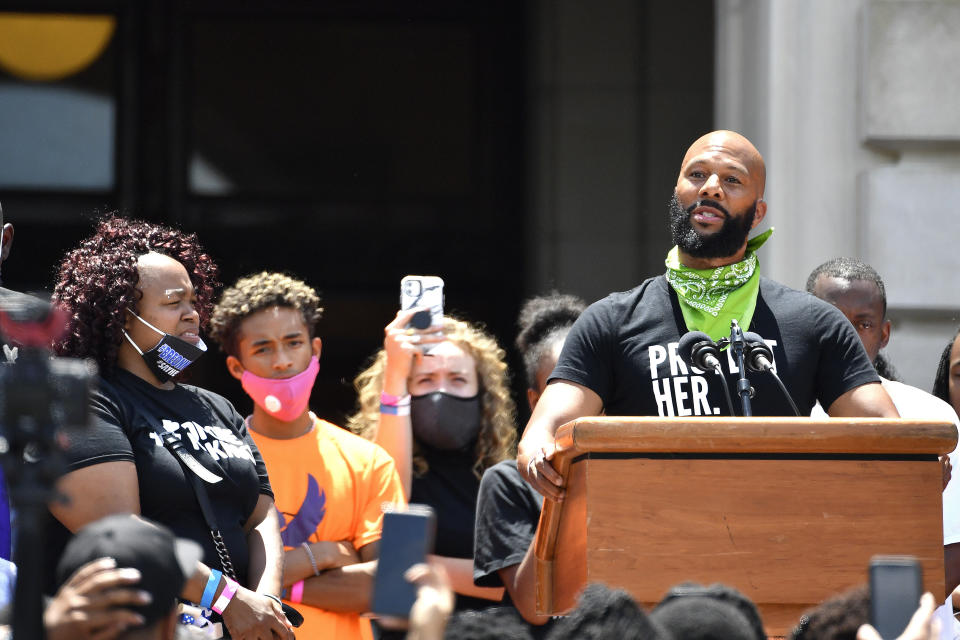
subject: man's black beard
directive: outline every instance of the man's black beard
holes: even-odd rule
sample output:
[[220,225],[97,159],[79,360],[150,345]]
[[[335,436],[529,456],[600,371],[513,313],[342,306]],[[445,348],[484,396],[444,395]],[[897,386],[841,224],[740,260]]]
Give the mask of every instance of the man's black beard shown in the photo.
[[[702,200],[695,202],[686,209],[682,207],[675,192],[669,203],[670,229],[673,241],[682,251],[696,258],[720,258],[732,256],[743,246],[752,227],[756,212],[757,200],[739,216],[734,216],[717,202],[709,200]],[[724,214],[724,221],[719,231],[709,235],[701,235],[691,226],[690,215],[697,206],[709,206],[718,210]]]

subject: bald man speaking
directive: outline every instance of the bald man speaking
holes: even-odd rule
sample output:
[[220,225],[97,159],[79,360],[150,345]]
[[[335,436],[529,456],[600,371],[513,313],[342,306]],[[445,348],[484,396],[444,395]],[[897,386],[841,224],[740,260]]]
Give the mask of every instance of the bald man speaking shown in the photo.
[[[518,469],[539,492],[551,499],[563,498],[562,479],[551,465],[556,428],[572,419],[594,415],[684,417],[729,415],[721,386],[707,373],[697,373],[676,352],[680,337],[689,331],[703,331],[715,340],[729,335],[732,318],[744,329],[759,333],[772,347],[776,371],[789,389],[802,415],[807,415],[818,400],[831,416],[899,417],[852,326],[836,308],[809,295],[760,276],[757,249],[769,238],[770,230],[748,240],[749,234],[766,216],[764,159],[748,139],[732,131],[714,131],[695,140],[684,156],[669,209],[669,223],[675,246],[667,253],[665,274],[649,279],[630,291],[612,294],[588,307],[572,328],[551,378],[526,428],[518,450]],[[770,375],[753,375],[751,381],[757,392],[751,403],[756,416],[794,415]],[[721,365],[732,389],[736,388],[731,358],[721,355]]]

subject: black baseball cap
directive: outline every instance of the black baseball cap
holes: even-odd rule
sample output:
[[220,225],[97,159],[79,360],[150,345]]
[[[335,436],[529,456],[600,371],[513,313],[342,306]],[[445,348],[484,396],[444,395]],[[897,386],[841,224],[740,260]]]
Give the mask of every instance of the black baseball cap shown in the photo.
[[193,541],[177,538],[164,526],[130,514],[107,516],[84,527],[69,541],[57,566],[56,575],[58,587],[65,583],[80,567],[93,560],[105,557],[113,558],[118,568],[134,568],[140,571],[141,579],[134,587],[149,592],[153,600],[146,605],[127,607],[143,616],[146,627],[169,614],[187,579],[193,574],[202,555],[202,548]]

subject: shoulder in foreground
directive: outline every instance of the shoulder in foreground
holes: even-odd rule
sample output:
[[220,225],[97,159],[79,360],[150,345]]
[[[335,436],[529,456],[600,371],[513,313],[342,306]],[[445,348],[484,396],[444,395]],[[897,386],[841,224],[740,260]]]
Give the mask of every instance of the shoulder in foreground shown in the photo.
[[662,274],[648,278],[638,285],[628,290],[609,293],[604,297],[590,304],[581,316],[596,314],[607,315],[605,314],[631,313],[643,297],[646,290],[652,286],[661,288],[665,294],[669,288],[666,279]]
[[828,314],[842,314],[835,306],[805,291],[793,288],[761,275],[760,282],[760,294],[767,300],[778,299],[783,302],[802,307],[814,311],[818,311]]
[[960,420],[950,404],[935,396],[919,388],[899,382],[881,378],[883,388],[887,391],[903,419],[924,419],[949,421],[960,424]]
[[623,291],[612,292],[598,301],[593,305],[604,303],[611,304],[619,304],[628,303],[643,292],[646,288],[652,284],[660,283],[666,289],[667,283],[665,276],[661,274],[656,276],[651,276],[633,288]]

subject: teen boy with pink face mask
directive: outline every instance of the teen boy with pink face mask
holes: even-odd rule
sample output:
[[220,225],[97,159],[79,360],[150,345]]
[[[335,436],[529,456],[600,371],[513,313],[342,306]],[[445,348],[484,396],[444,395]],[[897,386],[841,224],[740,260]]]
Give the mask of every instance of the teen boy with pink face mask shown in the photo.
[[385,502],[404,503],[403,491],[392,459],[381,447],[321,419],[308,410],[310,395],[319,367],[321,340],[313,330],[322,313],[317,293],[305,283],[282,274],[265,272],[242,279],[225,291],[210,320],[211,334],[227,354],[226,366],[254,402],[253,414],[247,418],[247,427],[263,456],[275,495],[285,549],[284,598],[304,613],[305,622],[297,631],[298,638],[373,638],[369,621],[358,616],[368,609],[382,523],[381,505]]

